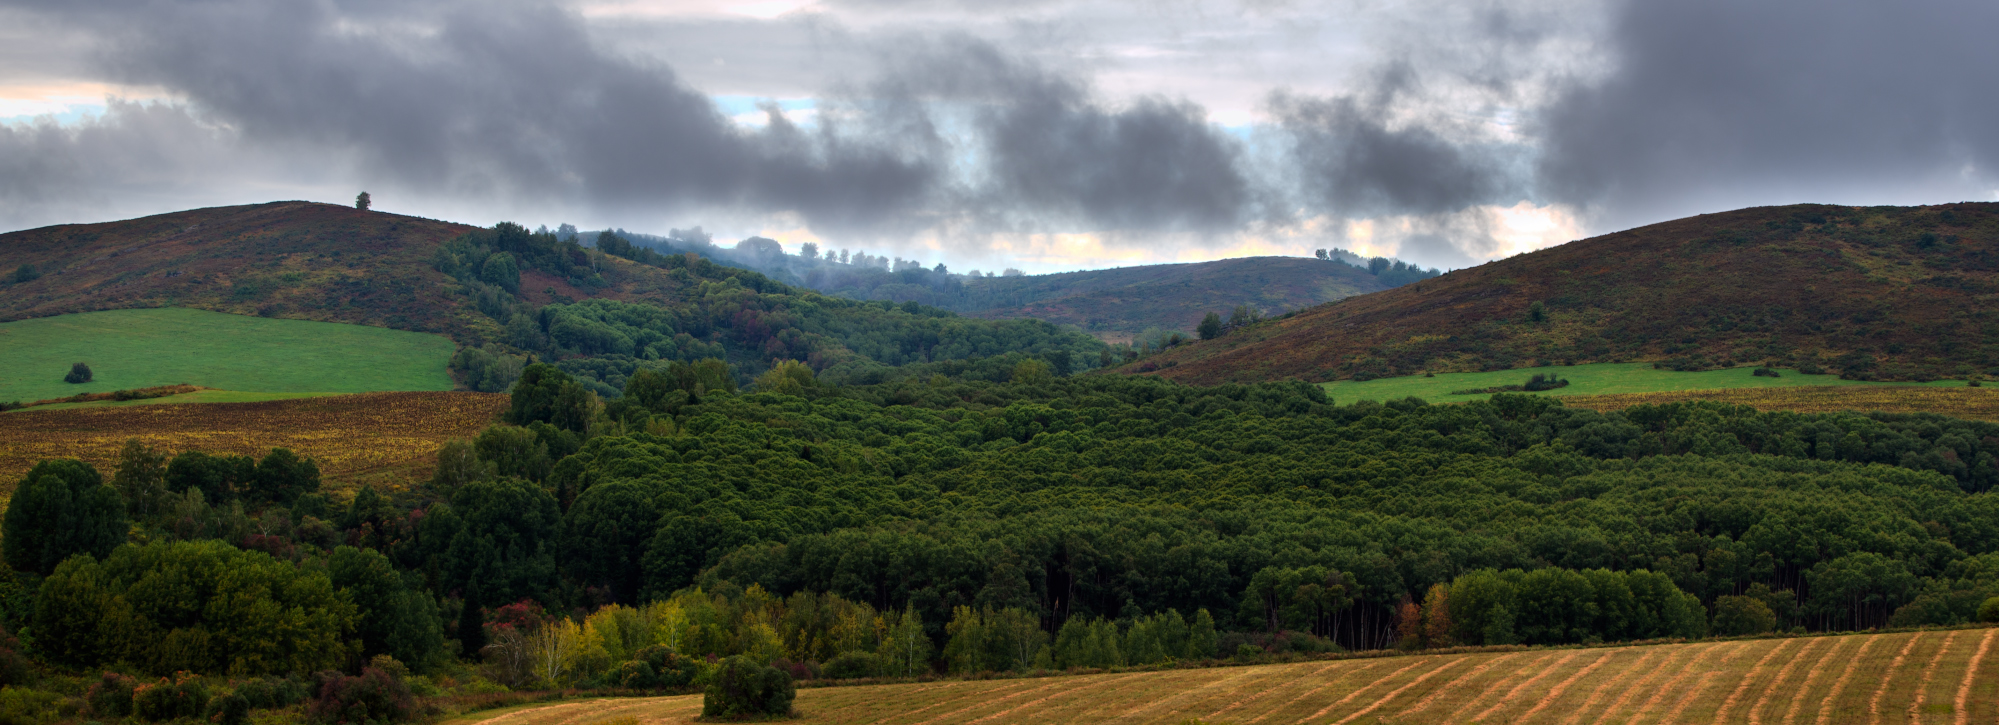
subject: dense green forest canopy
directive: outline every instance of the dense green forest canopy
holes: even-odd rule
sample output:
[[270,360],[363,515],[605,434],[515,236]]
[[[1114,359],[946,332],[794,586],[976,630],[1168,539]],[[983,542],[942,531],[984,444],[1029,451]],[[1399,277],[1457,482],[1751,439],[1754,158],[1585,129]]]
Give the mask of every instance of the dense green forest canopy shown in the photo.
[[[1642,406],[1604,415],[1521,394],[1454,406],[1405,401],[1335,405],[1316,385],[1283,383],[1196,388],[1144,377],[1059,377],[1031,359],[1005,383],[935,377],[864,386],[827,385],[802,364],[781,365],[742,390],[719,360],[635,371],[624,396],[605,406],[556,365],[529,365],[503,424],[441,450],[436,478],[407,492],[364,491],[343,504],[318,493],[315,472],[286,452],[252,459],[162,455],[132,445],[108,482],[72,463],[42,469],[48,500],[92,501],[77,514],[132,527],[135,543],[77,542],[72,553],[35,550],[33,562],[62,561],[46,577],[25,570],[0,586],[6,625],[35,632],[34,651],[63,666],[272,673],[392,658],[420,671],[483,655],[493,678],[518,686],[690,681],[706,654],[867,673],[1136,664],[1234,653],[1456,644],[1557,643],[1967,622],[1999,591],[1999,425],[1926,415],[1784,414],[1709,403]],[[249,631],[195,614],[263,601]],[[516,653],[543,645],[565,653],[541,670]]]

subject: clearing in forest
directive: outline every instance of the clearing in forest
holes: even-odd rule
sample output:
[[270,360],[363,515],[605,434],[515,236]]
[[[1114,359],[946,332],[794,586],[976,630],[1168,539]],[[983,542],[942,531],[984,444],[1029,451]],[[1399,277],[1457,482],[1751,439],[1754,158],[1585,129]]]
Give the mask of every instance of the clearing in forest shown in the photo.
[[[384,391],[447,391],[454,386],[446,368],[455,346],[443,336],[350,324],[255,317],[179,308],[98,311],[0,323],[0,400],[22,402],[183,383],[220,390],[268,393],[350,393]],[[90,365],[93,382],[70,384],[63,379],[76,361]]]
[[[1992,723],[1999,718],[1999,656],[1999,629],[1984,629],[1751,640],[1570,650],[1442,655],[1059,677],[802,689],[795,702],[803,723],[887,723],[901,725],[960,723],[1236,723],[1241,725],[1383,723],[1749,723],[1835,725]],[[572,701],[469,716],[450,725],[586,725],[629,718],[642,725],[694,722],[701,709],[701,696]],[[1891,666],[1898,661],[1936,666]]]
[[438,445],[451,438],[470,438],[492,422],[509,401],[506,395],[459,392],[390,392],[259,402],[76,408],[60,410],[29,409],[0,415],[0,498],[9,495],[34,462],[55,458],[76,458],[94,464],[107,480],[115,470],[118,451],[132,437],[170,454],[191,450],[261,457],[274,447],[288,448],[319,463],[324,490],[341,491],[366,483],[393,487],[428,478]]

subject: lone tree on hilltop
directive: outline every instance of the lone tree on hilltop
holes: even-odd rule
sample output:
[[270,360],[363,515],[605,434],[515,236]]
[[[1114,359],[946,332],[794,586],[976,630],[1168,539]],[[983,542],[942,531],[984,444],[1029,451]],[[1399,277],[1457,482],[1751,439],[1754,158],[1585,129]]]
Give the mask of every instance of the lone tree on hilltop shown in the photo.
[[367,191],[362,191],[356,198],[355,203],[355,207],[360,210],[369,210],[371,206],[371,196]]
[[80,362],[76,362],[72,367],[64,379],[66,383],[77,384],[92,382],[93,375],[92,371],[86,363]]

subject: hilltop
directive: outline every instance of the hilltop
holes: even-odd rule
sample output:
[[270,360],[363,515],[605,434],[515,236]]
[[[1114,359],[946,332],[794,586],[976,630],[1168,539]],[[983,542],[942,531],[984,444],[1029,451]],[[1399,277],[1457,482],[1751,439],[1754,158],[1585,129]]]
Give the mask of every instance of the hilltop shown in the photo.
[[1999,203],[1963,203],[1928,207],[1844,207],[1817,205],[1753,208],[1676,220],[1570,243],[1462,270],[1387,291],[1347,299],[1239,330],[1217,340],[1181,346],[1140,364],[1167,377],[1195,383],[1272,379],[1357,380],[1432,372],[1467,372],[1595,362],[1654,362],[1669,370],[1702,370],[1765,363],[1864,380],[1926,380],[1986,373],[1999,364],[1999,320],[1993,319],[1994,293],[1999,291]]
[[459,307],[429,262],[433,250],[446,239],[477,230],[470,226],[311,202],[289,201],[254,205],[206,208],[98,224],[71,224],[0,234],[0,322],[110,309],[177,306],[238,314],[349,323],[464,336],[464,322],[449,313]]

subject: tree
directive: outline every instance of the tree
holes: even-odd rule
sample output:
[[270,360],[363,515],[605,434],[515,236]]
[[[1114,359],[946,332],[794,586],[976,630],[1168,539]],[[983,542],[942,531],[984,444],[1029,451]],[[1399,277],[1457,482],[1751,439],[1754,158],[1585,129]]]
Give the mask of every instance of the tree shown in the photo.
[[66,559],[79,554],[104,558],[126,540],[130,524],[118,492],[104,485],[98,472],[87,463],[69,459],[42,461],[31,469],[8,502],[0,546],[7,566],[19,571],[50,574]]
[[320,486],[320,473],[317,465],[313,460],[300,457],[289,449],[273,448],[257,466],[252,490],[258,500],[290,506],[302,495],[317,492]]
[[1978,608],[1977,613],[1977,617],[1978,621],[1990,623],[1999,623],[1999,597],[1992,597],[1983,601]]
[[1210,311],[1204,317],[1196,328],[1201,340],[1211,340],[1221,336],[1224,331],[1224,324],[1218,313]]
[[1528,318],[1530,322],[1537,323],[1543,323],[1546,319],[1546,310],[1544,304],[1540,301],[1533,301],[1528,308]]
[[12,276],[12,281],[18,284],[32,281],[42,276],[33,264],[21,264],[15,271]]
[[499,252],[488,257],[480,269],[480,279],[503,289],[510,293],[518,293],[520,283],[520,268],[513,255],[507,252]]
[[355,208],[365,211],[370,209],[372,202],[371,196],[367,191],[362,191],[357,196],[355,202]]
[[120,452],[118,467],[111,484],[124,501],[128,513],[142,520],[150,519],[161,507],[166,494],[165,477],[167,455],[145,445],[137,439],[129,439]]
[[244,456],[215,456],[199,451],[186,451],[174,457],[166,469],[165,480],[168,489],[176,493],[184,493],[189,490],[200,490],[207,501],[217,504],[232,501],[256,480],[256,461]]
[[497,425],[486,428],[473,442],[479,459],[490,464],[499,476],[514,476],[537,482],[546,481],[553,464],[548,446],[533,431],[523,427]]
[[650,490],[634,481],[614,481],[588,488],[575,501],[565,516],[558,551],[563,568],[573,580],[586,587],[602,587],[608,590],[613,601],[634,602],[638,600],[646,548],[656,531],[659,515]]
[[1425,597],[1423,608],[1424,623],[1423,638],[1427,647],[1438,648],[1455,646],[1449,599],[1450,585],[1436,584],[1430,588]]
[[820,251],[817,243],[813,242],[806,242],[801,245],[800,252],[801,257],[808,260],[815,260],[819,258]]
[[796,686],[790,675],[779,669],[755,662],[743,656],[732,656],[722,660],[704,694],[703,719],[738,719],[791,715]]
[[95,667],[119,661],[159,675],[182,671],[251,676],[316,671],[337,666],[353,655],[348,644],[355,629],[356,607],[334,589],[325,572],[303,570],[259,552],[241,550],[220,541],[164,541],[118,547],[101,562],[85,555],[66,559],[44,582],[36,603],[33,630],[40,648],[58,662],[75,667]]
[[463,658],[472,662],[479,662],[487,642],[485,633],[483,612],[477,581],[471,581],[464,588],[461,608],[458,620],[457,634]]
[[1049,365],[1041,360],[1029,358],[1022,360],[1014,366],[1010,378],[1011,382],[1026,384],[1035,384],[1049,381],[1052,377]]
[[93,376],[91,368],[85,363],[78,362],[73,364],[71,369],[64,378],[64,382],[72,384],[79,384],[92,382]]
[[1776,616],[1767,604],[1757,598],[1746,596],[1724,596],[1715,599],[1713,633],[1722,636],[1734,636],[1759,634],[1771,631],[1776,625]]
[[547,363],[536,363],[524,369],[511,394],[510,407],[502,419],[514,425],[525,426],[536,421],[544,421],[564,430],[585,432],[594,413],[595,403],[589,391],[567,373]]
[[470,483],[491,479],[495,474],[495,464],[480,460],[473,443],[460,439],[446,441],[439,449],[431,485],[434,490],[448,496]]
[[1316,258],[1323,261],[1330,260],[1327,250],[1323,249],[1316,249],[1315,254]]
[[757,391],[770,392],[787,395],[802,395],[805,389],[817,387],[818,383],[814,371],[805,363],[794,360],[780,360],[768,371],[759,376],[754,383]]
[[362,646],[361,657],[387,655],[420,671],[427,671],[441,663],[443,641],[442,626],[434,602],[419,586],[412,586],[381,553],[374,550],[342,546],[335,549],[327,561],[327,571],[335,588],[348,593],[357,608],[356,629]]

